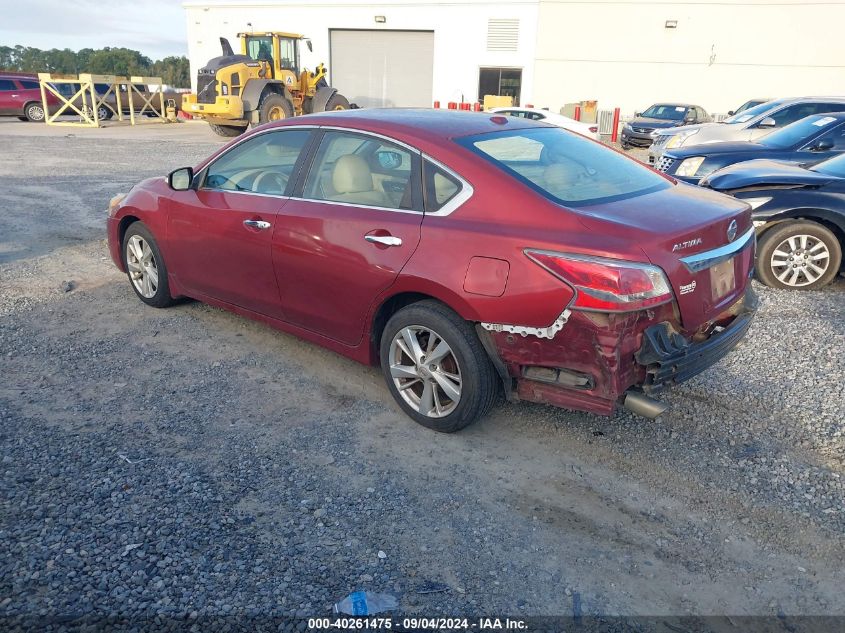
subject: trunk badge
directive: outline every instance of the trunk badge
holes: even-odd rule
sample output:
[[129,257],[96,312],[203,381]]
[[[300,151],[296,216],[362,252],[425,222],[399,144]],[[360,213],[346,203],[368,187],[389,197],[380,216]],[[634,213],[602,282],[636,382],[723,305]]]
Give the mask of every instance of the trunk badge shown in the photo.
[[738,227],[737,221],[735,219],[730,222],[727,231],[727,238],[730,243],[735,239],[737,233]]

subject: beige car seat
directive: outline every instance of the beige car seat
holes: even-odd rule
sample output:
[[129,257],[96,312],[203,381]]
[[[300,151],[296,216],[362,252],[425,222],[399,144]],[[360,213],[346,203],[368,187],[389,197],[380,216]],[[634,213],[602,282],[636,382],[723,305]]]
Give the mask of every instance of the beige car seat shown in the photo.
[[329,200],[356,204],[388,207],[392,206],[384,192],[375,190],[372,173],[365,159],[357,155],[350,154],[339,157],[335,163],[332,174],[332,185],[337,193],[329,197]]

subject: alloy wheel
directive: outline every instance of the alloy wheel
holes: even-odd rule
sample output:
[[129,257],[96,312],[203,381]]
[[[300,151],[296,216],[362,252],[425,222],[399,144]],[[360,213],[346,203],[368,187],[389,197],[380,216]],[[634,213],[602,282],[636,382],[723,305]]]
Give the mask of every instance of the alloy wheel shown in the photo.
[[155,296],[159,285],[158,270],[153,252],[148,242],[141,235],[132,235],[126,244],[126,262],[130,278],[136,290],[145,298],[149,299]]
[[455,410],[461,398],[462,384],[461,370],[454,352],[446,341],[438,334],[429,328],[411,325],[403,328],[394,336],[390,348],[390,373],[396,388],[405,402],[420,414],[434,418],[445,417]]
[[44,108],[40,105],[32,105],[28,110],[27,114],[30,120],[37,122],[42,121],[45,117]]
[[827,271],[830,264],[830,251],[824,242],[815,236],[804,234],[797,234],[784,239],[774,250],[771,257],[770,264],[773,273],[780,282],[791,287],[800,287],[809,285],[815,282]]

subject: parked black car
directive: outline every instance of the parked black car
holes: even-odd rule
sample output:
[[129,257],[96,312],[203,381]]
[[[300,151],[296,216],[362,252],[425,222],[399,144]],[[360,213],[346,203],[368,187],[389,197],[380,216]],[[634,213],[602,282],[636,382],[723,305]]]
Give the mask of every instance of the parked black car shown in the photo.
[[710,143],[677,148],[665,152],[656,165],[657,169],[678,179],[695,185],[704,177],[718,169],[740,162],[762,158],[806,164],[818,162],[845,151],[845,113],[830,113],[809,116],[768,134],[755,141]]
[[770,101],[771,101],[771,98],[754,98],[756,99],[751,99],[742,104],[740,107],[735,110],[728,111],[728,116],[733,116],[741,113],[749,109]]
[[756,160],[735,165],[719,170],[702,180],[701,185],[734,196],[750,204],[758,237],[756,275],[759,281],[771,287],[808,290],[820,288],[831,282],[841,270],[843,246],[845,242],[845,153],[808,167],[768,160]]
[[634,114],[636,118],[622,126],[621,143],[623,149],[628,149],[633,146],[640,147],[649,147],[653,140],[652,133],[657,129],[668,128],[701,123],[711,122],[713,120],[701,106],[688,104],[663,103],[653,105],[643,112]]

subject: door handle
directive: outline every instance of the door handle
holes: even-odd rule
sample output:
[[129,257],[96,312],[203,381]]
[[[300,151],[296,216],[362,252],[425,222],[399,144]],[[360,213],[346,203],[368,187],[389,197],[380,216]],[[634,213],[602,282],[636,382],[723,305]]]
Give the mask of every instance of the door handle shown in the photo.
[[390,247],[393,246],[401,246],[402,242],[401,238],[389,235],[385,236],[379,235],[373,235],[369,234],[364,236],[364,239],[369,242],[379,244]]
[[245,226],[262,230],[265,230],[271,227],[271,223],[265,221],[257,220],[244,220],[243,223]]

